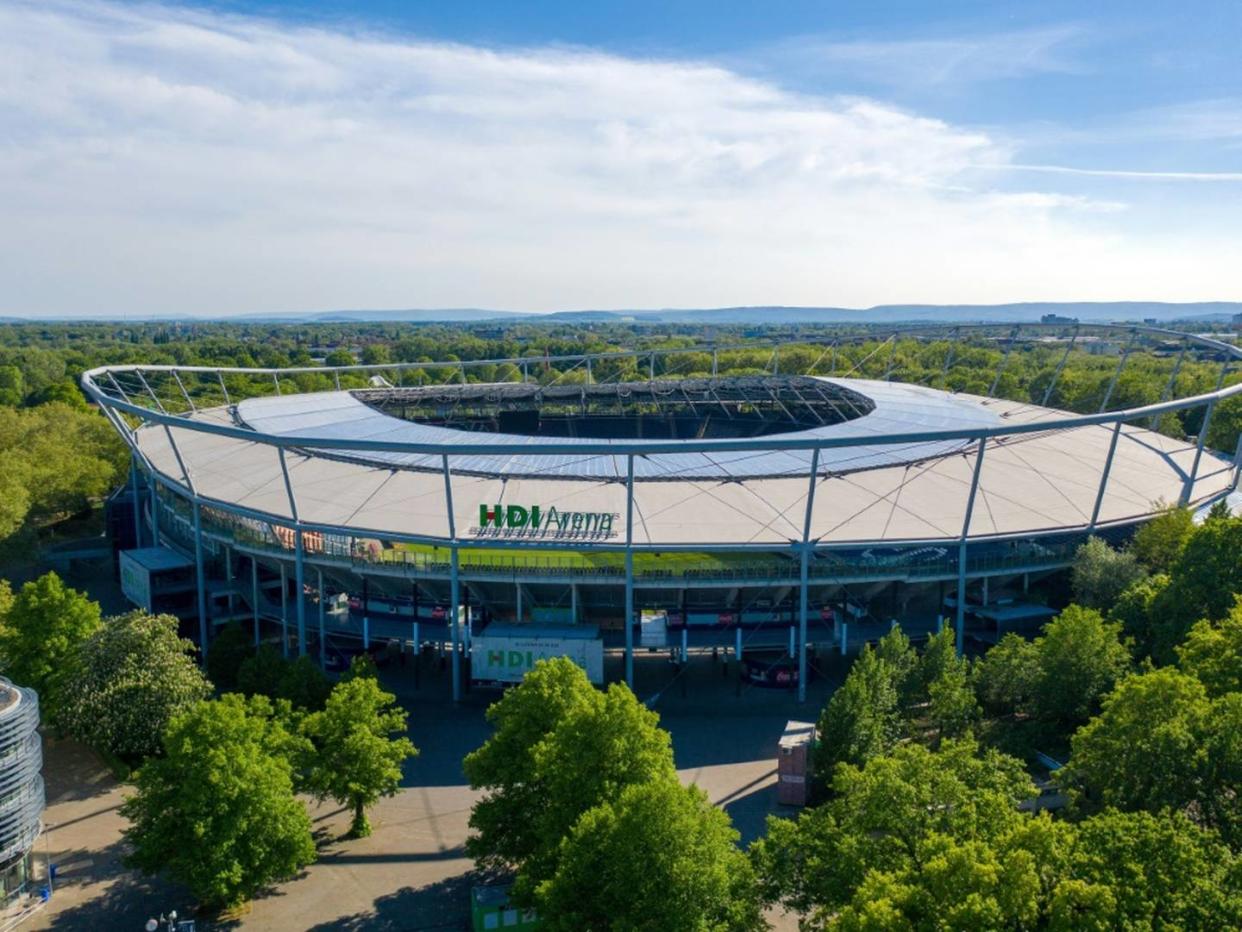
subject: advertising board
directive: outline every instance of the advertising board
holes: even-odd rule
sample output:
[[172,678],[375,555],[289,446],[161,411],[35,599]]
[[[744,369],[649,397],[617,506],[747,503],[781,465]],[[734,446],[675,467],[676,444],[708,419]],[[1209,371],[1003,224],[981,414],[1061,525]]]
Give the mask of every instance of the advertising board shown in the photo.
[[592,683],[603,684],[603,644],[592,628],[588,636],[571,636],[551,630],[534,630],[527,632],[493,631],[494,625],[473,638],[471,646],[471,663],[472,679],[478,683],[519,683],[539,659],[566,656],[585,671]]
[[133,604],[147,611],[152,611],[151,596],[150,575],[149,570],[126,552],[122,551],[120,555],[119,564],[122,592]]

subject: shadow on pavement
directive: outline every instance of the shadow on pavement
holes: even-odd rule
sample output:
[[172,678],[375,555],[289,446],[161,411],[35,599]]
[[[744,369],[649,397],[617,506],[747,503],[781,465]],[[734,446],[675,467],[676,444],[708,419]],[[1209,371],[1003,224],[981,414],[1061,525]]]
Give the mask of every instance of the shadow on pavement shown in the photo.
[[420,888],[405,887],[375,900],[373,911],[346,916],[313,926],[308,932],[395,932],[407,930],[441,930],[445,932],[470,929],[470,914],[469,899],[471,887],[485,881],[484,875],[472,871]]

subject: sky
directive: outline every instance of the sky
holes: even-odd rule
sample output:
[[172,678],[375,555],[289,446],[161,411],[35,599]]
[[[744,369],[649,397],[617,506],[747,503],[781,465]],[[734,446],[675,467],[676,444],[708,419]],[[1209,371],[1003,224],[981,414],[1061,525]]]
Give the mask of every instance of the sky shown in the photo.
[[347,309],[479,307],[528,311],[775,305],[864,307],[889,303],[967,304],[1065,300],[1242,300],[1242,11],[1238,2],[805,2],[459,2],[219,0],[190,6],[86,0],[0,0],[0,316],[221,315]]

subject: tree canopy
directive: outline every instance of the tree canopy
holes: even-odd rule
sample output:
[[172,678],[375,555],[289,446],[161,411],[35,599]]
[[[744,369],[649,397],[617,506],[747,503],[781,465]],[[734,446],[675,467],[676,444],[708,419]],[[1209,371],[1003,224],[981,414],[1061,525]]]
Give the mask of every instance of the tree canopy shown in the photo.
[[814,770],[817,778],[823,785],[830,785],[836,766],[841,763],[861,764],[892,749],[901,733],[902,723],[898,705],[897,672],[876,652],[865,644],[862,651],[851,667],[844,682],[832,695],[822,711],[818,724],[819,739],[814,748]]
[[160,751],[160,737],[173,718],[209,696],[212,688],[195,662],[195,645],[177,635],[178,621],[172,616],[135,611],[107,619],[76,648],[63,681],[59,721],[69,732],[89,744],[133,763]]
[[1018,761],[992,751],[979,754],[973,743],[946,741],[939,754],[917,745],[904,746],[859,768],[840,767],[837,794],[830,802],[802,813],[796,820],[769,818],[768,835],[750,849],[765,899],[803,914],[803,928],[843,930],[1019,928],[1062,930],[1176,928],[1236,928],[1242,916],[1242,873],[1235,855],[1211,833],[1203,831],[1180,814],[1106,810],[1075,823],[1021,810],[1017,803],[1035,792]]
[[101,615],[99,605],[74,589],[67,587],[55,573],[50,572],[26,584],[10,600],[6,582],[5,593],[0,599],[0,609],[6,609],[0,617],[0,667],[10,679],[20,685],[31,687],[39,693],[44,716],[54,720],[60,711],[60,689],[64,673],[82,643],[101,627]]
[[1128,677],[1104,701],[1102,713],[1074,734],[1070,762],[1059,779],[1078,793],[1080,805],[1086,808],[1104,806],[1157,812],[1166,809],[1182,810],[1234,843],[1242,840],[1242,807],[1236,793],[1242,782],[1242,693],[1229,693],[1213,701],[1200,681],[1174,668],[1163,668]]
[[759,913],[753,872],[748,860],[736,845],[738,836],[725,813],[714,807],[697,787],[682,787],[675,779],[665,778],[626,787],[615,800],[605,801],[581,814],[561,845],[555,871],[535,891],[542,928],[572,932],[583,929],[682,930],[746,930],[767,928]]
[[150,874],[164,873],[185,885],[208,907],[232,906],[249,899],[275,881],[290,877],[316,857],[306,809],[294,796],[291,762],[285,752],[296,742],[275,717],[268,699],[229,694],[216,701],[204,701],[173,718],[163,738],[164,756],[153,758],[141,767],[135,779],[135,794],[127,799],[121,810],[131,823],[125,834],[133,850],[126,862]]
[[676,779],[669,734],[658,727],[658,716],[641,704],[624,684],[613,684],[604,693],[595,689],[578,666],[565,657],[539,661],[522,683],[489,708],[488,716],[496,730],[484,745],[466,757],[463,765],[472,787],[489,791],[473,808],[468,850],[482,866],[517,869],[513,896],[529,905],[540,885],[555,875],[562,860],[562,842],[583,814],[599,805],[616,801],[628,787]]
[[395,697],[381,689],[377,680],[366,676],[340,681],[332,690],[324,709],[307,717],[303,728],[317,748],[309,779],[309,786],[321,799],[330,797],[351,808],[353,813],[350,834],[356,838],[371,834],[365,810],[384,796],[394,795],[400,785],[403,762],[419,753],[406,734],[407,713],[395,704]]
[[1201,682],[1211,695],[1216,696],[1242,691],[1242,596],[1231,610],[1220,622],[1201,620],[1191,628],[1184,642],[1176,648],[1180,667]]
[[1075,600],[1079,604],[1086,607],[1105,611],[1111,608],[1125,590],[1142,579],[1145,573],[1134,552],[1115,550],[1099,537],[1090,537],[1076,552],[1071,570],[1071,584]]

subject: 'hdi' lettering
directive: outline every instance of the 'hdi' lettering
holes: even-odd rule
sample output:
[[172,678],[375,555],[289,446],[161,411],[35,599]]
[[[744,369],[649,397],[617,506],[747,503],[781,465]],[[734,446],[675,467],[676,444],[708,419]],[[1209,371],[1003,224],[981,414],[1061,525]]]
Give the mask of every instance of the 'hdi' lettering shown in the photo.
[[532,529],[539,529],[541,522],[541,508],[537,505],[532,506],[528,509],[517,505],[502,506],[498,504],[493,506],[480,505],[480,519],[479,526],[483,528],[490,527],[502,528],[506,527],[518,529],[528,527]]

